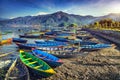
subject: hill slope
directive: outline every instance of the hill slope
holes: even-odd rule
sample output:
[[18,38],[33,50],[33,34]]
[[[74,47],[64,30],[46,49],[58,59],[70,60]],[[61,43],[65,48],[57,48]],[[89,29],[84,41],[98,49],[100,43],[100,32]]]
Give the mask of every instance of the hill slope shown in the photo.
[[61,11],[51,14],[44,15],[32,16],[18,17],[13,19],[5,20],[0,21],[0,24],[5,26],[6,25],[34,25],[49,26],[58,26],[60,24],[65,23],[69,24],[74,23],[78,24],[79,26],[82,25],[93,23],[95,21],[105,18],[112,18],[114,20],[120,21],[120,14],[111,14],[103,16],[98,17],[90,16],[83,16],[71,14],[65,13]]

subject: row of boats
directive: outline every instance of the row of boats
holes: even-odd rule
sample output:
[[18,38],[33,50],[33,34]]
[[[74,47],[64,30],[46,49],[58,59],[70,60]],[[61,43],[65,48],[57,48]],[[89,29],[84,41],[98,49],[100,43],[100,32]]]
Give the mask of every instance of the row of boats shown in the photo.
[[[17,79],[22,80],[20,79],[25,80],[29,80],[30,77],[28,77],[29,75],[28,76],[29,71],[37,76],[39,76],[39,78],[49,77],[50,76],[56,73],[53,68],[57,67],[61,65],[63,64],[61,63],[63,63],[61,59],[60,59],[55,56],[53,56],[53,55],[43,51],[37,49],[31,48],[33,49],[29,52],[25,52],[27,51],[20,50],[20,54],[19,55],[20,59],[18,63],[15,59],[16,62],[13,63],[9,69],[6,75],[6,79],[5,80],[13,79],[15,80],[19,80]],[[17,66],[17,71],[16,69]],[[25,77],[24,79],[22,78]]]
[[[82,37],[80,37],[79,38],[75,40],[71,39],[68,39],[64,37],[53,37],[52,36],[53,40],[37,40],[33,42],[35,43],[28,43],[28,42],[27,38],[37,38],[38,36],[36,37],[36,35],[30,35],[26,37],[26,35],[25,34],[23,38],[23,34],[22,36],[19,37],[21,38],[12,38],[11,41],[13,42],[21,49],[19,53],[20,53],[19,55],[20,63],[21,61],[22,65],[24,65],[20,68],[18,70],[22,68],[24,66],[27,67],[27,68],[24,68],[25,72],[25,73],[29,73],[28,70],[26,70],[28,67],[29,71],[31,72],[42,77],[48,77],[56,73],[54,69],[53,68],[57,67],[63,64],[63,61],[58,57],[53,54],[49,53],[49,51],[53,52],[54,51],[60,51],[62,53],[66,50],[68,51],[69,49],[69,54],[59,54],[58,55],[68,56],[72,54],[74,50],[79,48],[82,49],[93,50],[112,47],[112,45],[110,44],[103,44],[95,42],[89,40],[85,40],[84,42],[83,37],[82,39],[78,39]],[[6,78],[10,77],[10,70],[11,71],[12,71],[11,69],[15,69],[13,68],[10,69],[9,73],[9,75],[7,74],[6,75],[7,77]],[[47,35],[51,35],[51,33],[46,33]],[[89,39],[92,37],[87,38],[86,36],[85,39]],[[69,36],[66,33],[65,36]],[[64,35],[58,35],[60,36],[64,36]],[[18,66],[16,64],[16,66],[14,65],[14,67]],[[17,61],[14,63],[13,64],[17,63]],[[30,51],[26,51],[26,49],[28,50]],[[29,78],[28,75],[27,78]],[[13,67],[12,65],[11,68],[12,67]],[[23,76],[22,74],[21,76]],[[22,80],[24,80],[23,78]],[[23,39],[24,38],[26,39]],[[67,47],[68,46],[70,47]],[[79,51],[78,52],[79,54]]]
[[112,45],[110,44],[99,43],[90,41],[74,40],[70,40],[65,38],[59,38],[61,37],[57,38],[54,38],[54,41],[49,41],[51,40],[45,41],[35,41],[35,43],[27,43],[26,44],[27,40],[25,40],[17,38],[13,38],[13,41],[16,42],[22,42],[20,43],[16,43],[19,47],[20,48],[28,49],[35,48],[39,48],[40,49],[42,47],[46,48],[51,47],[58,48],[56,47],[64,46],[68,46],[70,44],[79,44],[77,46],[81,48],[82,49],[89,49],[87,50],[99,49],[112,47]]

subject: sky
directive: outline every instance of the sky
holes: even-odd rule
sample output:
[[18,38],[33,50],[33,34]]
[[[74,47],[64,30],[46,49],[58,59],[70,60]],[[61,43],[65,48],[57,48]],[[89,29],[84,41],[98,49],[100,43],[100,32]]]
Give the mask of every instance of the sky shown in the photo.
[[88,15],[97,16],[101,16],[106,15],[110,13],[120,13],[120,0],[0,0],[0,18],[11,18],[27,16],[33,16],[49,14],[59,11],[61,11],[71,14],[84,15],[82,16]]

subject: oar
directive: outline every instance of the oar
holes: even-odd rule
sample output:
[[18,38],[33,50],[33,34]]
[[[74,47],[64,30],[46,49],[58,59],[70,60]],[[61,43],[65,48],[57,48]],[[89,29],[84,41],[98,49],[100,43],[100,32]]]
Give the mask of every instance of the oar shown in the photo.
[[0,59],[2,57],[4,57],[8,55],[13,53],[14,52],[15,52],[14,50],[13,52],[11,52],[0,55]]

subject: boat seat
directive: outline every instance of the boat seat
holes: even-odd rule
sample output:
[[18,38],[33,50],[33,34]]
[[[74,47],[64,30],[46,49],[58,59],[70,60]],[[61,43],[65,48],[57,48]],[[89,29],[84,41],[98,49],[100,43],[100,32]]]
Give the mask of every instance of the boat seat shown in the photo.
[[23,59],[26,61],[27,60],[32,60],[32,58]]
[[28,63],[30,66],[30,64],[34,64],[38,62],[36,61]]
[[24,57],[25,57],[25,55],[21,56]]
[[33,68],[37,69],[42,67],[44,65],[39,65],[41,66],[36,66]]

